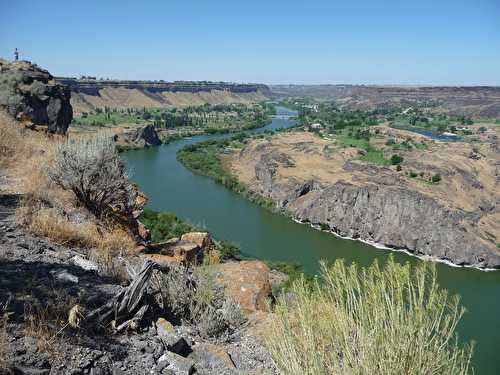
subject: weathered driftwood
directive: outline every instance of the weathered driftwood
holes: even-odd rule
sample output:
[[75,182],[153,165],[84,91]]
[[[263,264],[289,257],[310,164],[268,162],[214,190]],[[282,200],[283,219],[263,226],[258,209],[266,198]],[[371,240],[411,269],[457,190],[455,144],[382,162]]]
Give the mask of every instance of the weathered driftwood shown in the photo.
[[86,316],[85,321],[86,325],[94,324],[102,326],[107,326],[111,324],[116,331],[121,331],[127,328],[136,328],[142,318],[149,307],[144,297],[156,263],[150,260],[146,260],[140,272],[136,274],[130,285],[126,288],[122,290],[106,303],[100,307],[92,311]]

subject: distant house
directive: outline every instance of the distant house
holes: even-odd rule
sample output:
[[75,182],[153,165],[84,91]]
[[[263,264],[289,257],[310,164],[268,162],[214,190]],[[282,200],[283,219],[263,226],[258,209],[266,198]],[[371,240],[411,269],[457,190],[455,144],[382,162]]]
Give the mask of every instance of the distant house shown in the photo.
[[412,110],[413,110],[413,107],[408,107],[408,108],[401,112],[401,114],[406,115],[408,113]]
[[322,129],[324,127],[319,123],[315,123],[308,125],[308,129],[311,131],[318,131]]

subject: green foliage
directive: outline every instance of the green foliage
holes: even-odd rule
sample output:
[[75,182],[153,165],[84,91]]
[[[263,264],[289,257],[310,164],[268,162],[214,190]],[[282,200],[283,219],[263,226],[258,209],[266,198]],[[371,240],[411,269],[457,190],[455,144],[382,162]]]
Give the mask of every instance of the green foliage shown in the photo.
[[410,171],[409,175],[411,179],[412,178],[416,178],[418,175],[419,174],[413,171]]
[[434,174],[431,178],[431,182],[434,183],[438,183],[440,182],[442,178],[440,174],[436,173],[438,174]]
[[330,230],[330,226],[328,224],[322,223],[320,225],[320,229],[324,231],[326,231]]
[[237,178],[224,169],[220,160],[219,155],[227,150],[226,149],[234,144],[231,143],[238,141],[222,140],[210,140],[207,141],[185,146],[177,152],[177,160],[192,171],[211,177],[217,182],[234,191],[241,194],[250,200],[266,208],[271,209],[274,207],[274,203],[269,199],[260,196],[248,190],[245,185],[238,182]]
[[166,212],[158,212],[145,208],[139,219],[151,232],[151,237],[153,242],[162,242],[174,237],[179,237],[183,234],[197,230],[196,228],[180,219],[174,214]]
[[384,165],[382,166],[390,165],[390,162],[384,157],[384,153],[381,151],[370,148],[366,153],[366,154],[362,155],[359,159],[363,161],[379,165]]
[[404,159],[402,156],[395,154],[391,157],[390,161],[392,165],[398,165],[402,163]]
[[241,250],[239,245],[233,242],[229,241],[221,241],[219,246],[218,249],[220,252],[221,256],[221,260],[238,259],[242,258],[241,257]]
[[470,364],[472,346],[459,347],[454,332],[464,310],[460,305],[458,297],[449,297],[447,291],[439,288],[436,281],[436,269],[433,263],[422,262],[416,267],[396,264],[391,256],[382,270],[376,262],[370,267],[359,270],[355,264],[348,266],[340,259],[331,266],[322,263],[321,278],[311,283],[299,277],[293,284],[291,290],[294,299],[291,304],[285,295],[279,297],[272,318],[271,330],[267,340],[267,345],[280,373],[292,375],[316,375],[371,374],[375,375],[424,374],[469,374],[472,370]]

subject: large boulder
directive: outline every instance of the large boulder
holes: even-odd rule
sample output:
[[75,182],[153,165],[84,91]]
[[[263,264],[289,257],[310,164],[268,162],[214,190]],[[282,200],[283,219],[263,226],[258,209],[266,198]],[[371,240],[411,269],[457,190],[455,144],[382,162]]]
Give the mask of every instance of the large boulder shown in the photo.
[[186,233],[181,236],[181,240],[183,241],[195,243],[202,249],[205,250],[212,245],[212,240],[209,232],[190,232]]
[[65,134],[73,118],[73,111],[70,102],[71,91],[65,86],[56,83],[49,72],[27,61],[8,62],[0,59],[0,107],[4,107],[12,116],[28,125],[39,125],[46,126],[49,133]]
[[257,311],[267,311],[267,301],[271,296],[272,293],[270,281],[270,270],[268,266],[261,261],[241,261],[239,262],[230,262],[218,265],[216,271],[216,282],[220,285],[225,288],[225,293],[233,298],[238,302],[245,313],[251,313]]
[[115,135],[115,140],[118,146],[125,149],[129,148],[148,148],[148,147],[161,145],[161,141],[153,125],[147,125],[143,127],[134,128]]

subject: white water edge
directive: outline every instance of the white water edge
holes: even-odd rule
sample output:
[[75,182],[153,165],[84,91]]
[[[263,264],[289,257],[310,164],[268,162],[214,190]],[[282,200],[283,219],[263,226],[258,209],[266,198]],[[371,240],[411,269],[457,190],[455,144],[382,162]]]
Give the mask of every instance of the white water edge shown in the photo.
[[498,269],[490,268],[483,268],[475,266],[469,265],[458,265],[450,261],[433,256],[429,255],[418,255],[409,251],[405,249],[399,249],[388,247],[382,244],[372,241],[359,238],[355,238],[347,236],[343,236],[339,234],[332,230],[325,230],[321,229],[318,225],[315,225],[309,222],[304,222],[295,218],[291,218],[294,222],[305,225],[307,224],[314,229],[334,235],[339,238],[365,243],[377,249],[389,250],[396,252],[401,252],[420,260],[427,261],[433,261],[438,263],[442,263],[452,267],[459,268],[468,268],[486,272],[495,271],[499,271]]

